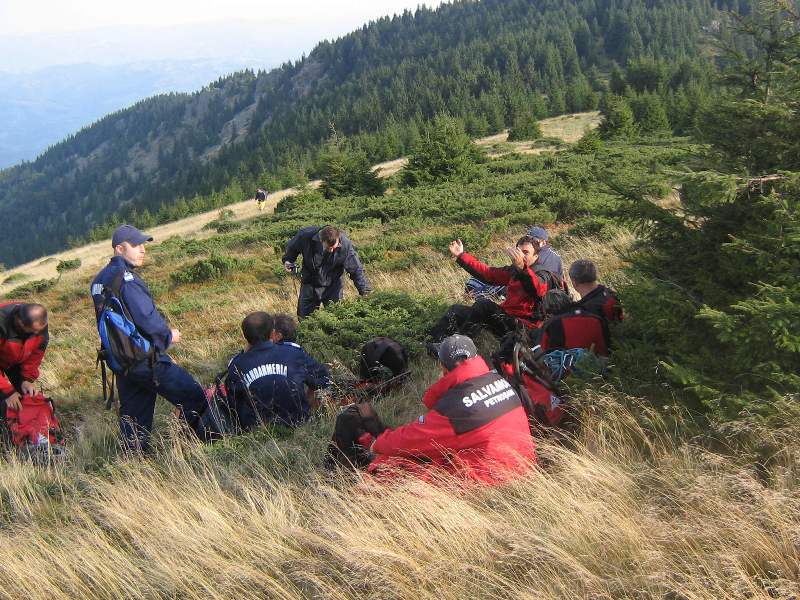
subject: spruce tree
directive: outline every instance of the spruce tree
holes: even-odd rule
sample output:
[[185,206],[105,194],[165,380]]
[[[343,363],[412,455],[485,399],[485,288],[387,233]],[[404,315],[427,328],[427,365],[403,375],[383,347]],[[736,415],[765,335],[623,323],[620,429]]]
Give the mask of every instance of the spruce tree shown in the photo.
[[473,178],[478,171],[477,163],[482,157],[482,153],[469,138],[458,120],[447,114],[440,114],[423,131],[419,142],[409,157],[408,163],[401,173],[401,179],[404,185],[409,186],[425,185],[443,181],[468,180]]
[[701,118],[704,139],[712,146],[703,170],[684,174],[680,208],[670,209],[654,204],[650,198],[639,198],[632,207],[646,227],[647,239],[632,258],[643,278],[629,307],[646,339],[648,353],[656,349],[660,357],[660,370],[708,408],[735,415],[741,409],[769,414],[773,397],[800,389],[800,160],[800,97],[795,93],[800,85],[800,15],[796,2],[766,1],[750,16],[735,18],[731,38],[752,49],[747,53],[730,52],[724,80],[725,94]]
[[637,131],[633,113],[626,99],[622,97],[609,93],[604,96],[601,112],[604,119],[599,130],[601,137],[605,139],[616,138],[628,138],[636,135]]

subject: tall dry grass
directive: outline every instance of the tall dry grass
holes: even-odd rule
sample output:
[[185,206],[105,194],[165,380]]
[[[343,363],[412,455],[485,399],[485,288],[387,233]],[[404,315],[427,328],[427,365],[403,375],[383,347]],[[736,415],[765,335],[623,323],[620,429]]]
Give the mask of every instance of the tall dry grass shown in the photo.
[[[5,598],[566,598],[660,598],[664,599],[789,598],[800,593],[800,496],[798,482],[800,413],[789,403],[780,429],[754,424],[696,424],[677,414],[663,415],[617,392],[582,391],[574,399],[580,426],[563,440],[539,440],[540,466],[523,479],[503,487],[465,490],[451,481],[430,485],[413,480],[381,485],[361,475],[329,474],[318,467],[336,413],[331,408],[287,438],[263,430],[208,448],[188,441],[162,406],[155,457],[128,461],[120,455],[113,416],[100,410],[98,382],[92,358],[97,339],[86,291],[89,273],[73,274],[41,299],[50,307],[53,344],[42,371],[45,384],[67,402],[72,453],[66,462],[45,470],[12,457],[0,463],[0,597]],[[267,285],[252,273],[236,273],[225,285],[168,287],[158,297],[164,307],[194,296],[196,306],[170,315],[185,337],[173,355],[206,381],[242,343],[238,329],[241,316],[255,309],[293,312],[296,296],[290,285]],[[398,273],[370,273],[376,288],[439,294],[460,301],[466,274],[444,258],[435,264]],[[560,248],[565,264],[583,256],[595,259],[605,280],[620,285],[621,252],[634,240],[626,233],[602,241],[569,239]],[[422,360],[405,386],[381,402],[380,413],[393,425],[418,416],[422,391],[437,376],[434,364]],[[502,249],[520,233],[508,231],[508,240],[497,240],[485,253],[495,265],[508,263]],[[145,273],[149,282],[165,281],[177,265],[155,263]],[[260,257],[260,249],[250,249],[241,256]]]
[[[155,460],[111,462],[99,470],[77,474],[64,467],[46,473],[14,460],[0,465],[0,505],[4,534],[0,539],[0,597],[7,598],[361,598],[789,598],[800,592],[800,498],[797,491],[798,423],[775,432],[756,427],[735,437],[742,457],[771,435],[784,444],[785,455],[760,475],[747,461],[716,453],[675,433],[676,425],[689,432],[693,425],[665,419],[642,405],[595,393],[579,396],[581,428],[564,442],[539,441],[543,466],[517,482],[498,488],[465,490],[444,480],[433,486],[410,479],[390,485],[318,470],[319,430],[301,431],[297,440],[280,443],[263,436],[244,445],[231,443],[209,450],[182,439],[177,431]],[[411,412],[411,397],[395,398]]]

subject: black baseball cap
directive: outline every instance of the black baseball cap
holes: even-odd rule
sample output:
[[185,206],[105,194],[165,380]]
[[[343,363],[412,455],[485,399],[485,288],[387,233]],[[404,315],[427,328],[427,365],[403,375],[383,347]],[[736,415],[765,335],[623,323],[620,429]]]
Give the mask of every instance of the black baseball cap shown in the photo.
[[118,227],[114,232],[112,236],[112,248],[124,242],[127,242],[134,246],[147,242],[153,241],[153,237],[140,231],[140,230],[133,226],[128,224],[125,224]]
[[439,362],[449,370],[453,370],[460,362],[477,356],[477,349],[472,339],[466,336],[455,334],[444,339],[438,346],[438,356]]

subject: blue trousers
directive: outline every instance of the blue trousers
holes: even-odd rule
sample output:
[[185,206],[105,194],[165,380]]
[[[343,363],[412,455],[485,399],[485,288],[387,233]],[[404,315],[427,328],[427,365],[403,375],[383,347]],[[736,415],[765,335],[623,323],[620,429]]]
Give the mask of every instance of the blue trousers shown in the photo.
[[167,354],[160,354],[151,370],[150,363],[143,363],[134,368],[126,375],[117,375],[117,382],[120,404],[120,428],[124,443],[129,450],[148,450],[154,415],[156,396],[160,395],[173,405],[181,407],[184,417],[189,425],[195,432],[199,433],[199,417],[204,411],[207,405],[203,388],[187,371],[175,364]]
[[310,284],[302,284],[300,288],[298,300],[297,313],[299,318],[306,317],[318,309],[320,305],[327,305],[332,302],[337,302],[341,300],[343,287],[342,280],[340,277],[336,282],[327,287],[321,288],[317,288]]

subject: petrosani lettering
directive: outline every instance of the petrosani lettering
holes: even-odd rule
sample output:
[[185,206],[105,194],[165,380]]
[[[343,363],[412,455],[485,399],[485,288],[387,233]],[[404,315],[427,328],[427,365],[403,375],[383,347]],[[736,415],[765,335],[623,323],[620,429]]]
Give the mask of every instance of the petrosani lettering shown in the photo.
[[483,386],[469,395],[462,398],[463,404],[468,408],[472,406],[477,402],[484,401],[487,407],[505,399],[511,395],[502,394],[502,397],[495,397],[495,395],[509,388],[511,383],[504,379],[500,379]]
[[249,371],[243,378],[246,385],[250,387],[254,381],[263,377],[277,375],[285,377],[287,376],[287,366],[282,364],[264,364],[266,365],[261,365]]

